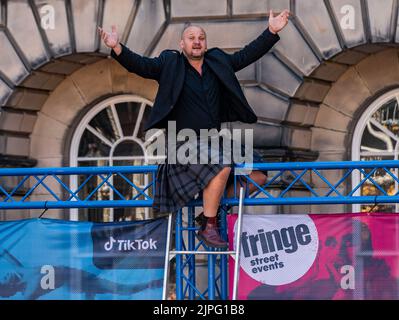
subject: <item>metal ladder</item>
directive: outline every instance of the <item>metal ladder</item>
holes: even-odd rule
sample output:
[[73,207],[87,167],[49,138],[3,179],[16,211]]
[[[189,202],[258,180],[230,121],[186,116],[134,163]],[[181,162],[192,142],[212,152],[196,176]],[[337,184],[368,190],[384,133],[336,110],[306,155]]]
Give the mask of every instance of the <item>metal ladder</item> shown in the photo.
[[[229,255],[235,260],[234,271],[234,280],[233,284],[232,301],[237,299],[239,275],[241,239],[241,236],[236,236],[235,243],[235,251],[220,251],[220,249],[210,248],[204,251],[196,250],[202,245],[201,241],[196,247],[195,242],[195,233],[197,228],[193,226],[193,208],[189,208],[188,223],[188,228],[182,228],[182,215],[181,211],[177,213],[175,226],[176,234],[176,246],[175,250],[170,250],[170,245],[172,234],[171,220],[173,215],[169,213],[169,219],[165,260],[164,286],[162,299],[166,300],[169,281],[170,261],[176,258],[176,297],[179,301],[185,299],[187,289],[189,289],[188,294],[189,300],[194,300],[197,294],[200,298],[205,299],[205,293],[208,292],[208,299],[212,300],[216,298],[216,282],[218,278],[222,279],[219,294],[220,299],[227,299],[227,293],[228,287],[227,276],[228,272],[227,267],[227,259]],[[208,289],[202,293],[195,287],[195,274],[196,264],[195,257],[198,255],[208,255]],[[239,196],[239,205],[236,234],[241,235],[242,225],[244,193],[244,188],[241,186]],[[216,278],[215,268],[217,255],[221,255],[220,276]],[[185,250],[182,232],[188,230],[188,244],[189,250]],[[183,264],[183,256],[188,255],[187,262]],[[188,276],[184,275],[184,269],[187,264]],[[187,281],[187,287],[183,290],[183,280]],[[224,229],[226,232],[226,226],[224,221]]]

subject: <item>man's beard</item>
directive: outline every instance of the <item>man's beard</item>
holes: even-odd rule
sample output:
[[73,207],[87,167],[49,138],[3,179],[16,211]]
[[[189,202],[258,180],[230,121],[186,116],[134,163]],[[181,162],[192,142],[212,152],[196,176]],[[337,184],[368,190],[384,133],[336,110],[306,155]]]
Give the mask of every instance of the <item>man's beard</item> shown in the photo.
[[186,56],[189,57],[190,60],[202,60],[204,58],[205,52],[206,51],[200,53],[202,54],[199,55],[194,55],[193,51],[196,49],[192,49],[191,54],[188,54],[186,51]]
[[202,54],[199,56],[190,55],[190,59],[193,60],[202,60],[204,56],[204,54]]

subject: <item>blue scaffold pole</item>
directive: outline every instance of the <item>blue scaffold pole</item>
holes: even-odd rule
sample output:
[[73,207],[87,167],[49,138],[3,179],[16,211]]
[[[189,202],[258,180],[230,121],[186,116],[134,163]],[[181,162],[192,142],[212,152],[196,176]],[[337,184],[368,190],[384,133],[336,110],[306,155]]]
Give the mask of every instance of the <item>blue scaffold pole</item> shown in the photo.
[[[220,291],[221,289],[220,295],[221,295],[220,299],[225,300],[227,300],[228,296],[228,256],[224,254],[220,255]],[[226,240],[228,239],[227,230],[227,225],[226,212],[223,210],[221,210],[221,231],[222,237],[225,241]]]
[[[214,254],[209,254],[208,257],[208,299],[211,300],[215,300],[215,295],[216,297],[215,290],[215,279],[216,255]],[[216,251],[214,250],[216,249],[212,248],[207,249],[210,251]]]
[[[176,299],[178,300],[182,300],[184,299],[183,288],[183,278],[182,261],[182,257],[179,253],[176,256]],[[182,210],[178,210],[176,214],[176,226],[175,231],[176,247],[176,251],[180,251],[183,250],[182,247],[183,242],[182,231]]]
[[[189,299],[191,300],[195,300],[195,293],[196,295],[194,288],[196,284],[196,256],[192,254],[189,255],[188,270],[190,284],[189,291]],[[191,230],[194,228],[194,208],[189,206],[188,211],[188,228],[189,226],[190,230],[188,233],[188,250],[190,251],[194,251],[195,249],[195,231]]]

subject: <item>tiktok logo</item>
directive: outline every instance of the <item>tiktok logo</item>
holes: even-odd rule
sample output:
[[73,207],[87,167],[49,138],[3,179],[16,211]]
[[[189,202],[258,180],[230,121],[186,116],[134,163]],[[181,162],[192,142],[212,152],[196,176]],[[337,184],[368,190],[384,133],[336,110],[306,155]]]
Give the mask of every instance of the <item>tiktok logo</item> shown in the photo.
[[147,250],[157,250],[157,240],[153,240],[151,237],[148,241],[146,240],[139,239],[135,240],[117,240],[115,239],[111,236],[108,241],[104,244],[104,249],[107,251],[111,251],[113,248],[115,243],[117,243],[116,247],[118,251],[126,251]]
[[111,236],[109,241],[105,243],[104,248],[107,251],[111,251],[113,247],[113,244],[117,241],[112,237]]

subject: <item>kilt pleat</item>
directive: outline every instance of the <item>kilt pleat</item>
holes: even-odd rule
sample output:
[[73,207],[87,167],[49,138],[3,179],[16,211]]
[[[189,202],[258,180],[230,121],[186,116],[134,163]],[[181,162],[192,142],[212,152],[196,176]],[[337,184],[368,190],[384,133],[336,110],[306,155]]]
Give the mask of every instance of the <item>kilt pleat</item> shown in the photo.
[[161,164],[158,168],[156,182],[153,208],[155,212],[163,213],[176,211],[187,205],[194,197],[206,187],[210,180],[218,174],[222,169],[229,165],[217,164],[188,164],[184,165],[180,164]]
[[[175,164],[165,163],[158,165],[156,176],[154,197],[153,204],[153,209],[154,213],[163,213],[174,212],[186,206],[199,193],[205,188],[211,179],[215,177],[223,168],[228,167],[234,168],[234,163],[226,163],[223,157],[225,156],[221,147],[219,147],[219,152],[217,152],[219,157],[219,162],[215,163],[214,158],[210,159],[206,164],[195,163],[181,164],[179,163]],[[261,162],[261,156],[254,152],[253,156],[254,162]],[[234,182],[234,170],[231,170],[230,176],[227,184]],[[203,152],[205,146],[198,143],[197,148],[199,153]],[[211,155],[211,147],[208,145],[208,155]],[[180,147],[178,143],[177,148]]]

